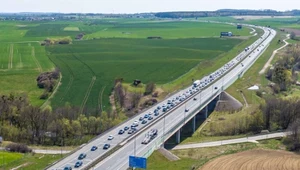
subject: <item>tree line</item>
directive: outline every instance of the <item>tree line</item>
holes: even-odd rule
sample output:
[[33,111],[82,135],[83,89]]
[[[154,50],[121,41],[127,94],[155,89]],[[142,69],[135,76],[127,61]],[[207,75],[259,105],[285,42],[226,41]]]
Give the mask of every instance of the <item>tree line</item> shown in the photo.
[[248,15],[255,16],[299,16],[300,14],[300,10],[295,10],[280,12],[282,11],[270,10],[248,10],[230,9],[220,9],[222,10],[212,11],[203,11],[181,12],[160,12],[155,14],[156,17],[165,18],[186,18],[205,17],[209,17],[228,16],[244,16]]
[[122,121],[119,117],[112,116],[106,112],[102,112],[96,116],[85,114],[80,114],[79,108],[73,107],[67,105],[61,108],[57,108],[53,112],[51,108],[42,109],[38,107],[30,105],[26,96],[19,96],[11,94],[9,95],[0,95],[0,133],[4,140],[29,144],[50,145],[77,145],[86,142],[96,135],[100,134],[106,130],[118,124]]

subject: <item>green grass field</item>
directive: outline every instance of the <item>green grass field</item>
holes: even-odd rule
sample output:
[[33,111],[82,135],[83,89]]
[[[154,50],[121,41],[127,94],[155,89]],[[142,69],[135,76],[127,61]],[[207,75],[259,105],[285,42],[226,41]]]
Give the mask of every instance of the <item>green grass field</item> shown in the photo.
[[[221,54],[228,51],[242,41],[238,39],[229,39],[207,38],[205,39],[192,39],[158,40],[136,39],[104,39],[89,41],[74,42],[74,44],[66,46],[57,46],[47,47],[51,59],[56,65],[60,67],[63,74],[62,83],[57,94],[52,101],[52,106],[57,106],[64,105],[65,102],[69,102],[74,105],[95,108],[101,103],[105,107],[109,106],[108,100],[115,78],[123,78],[126,83],[130,83],[135,79],[141,79],[143,83],[153,81],[159,84],[163,84],[173,80],[185,73],[198,64],[203,61],[212,60]],[[102,97],[99,96],[103,93]]]
[[50,164],[60,159],[61,157],[61,155],[50,155],[34,154],[30,154],[12,153],[0,151],[0,169],[2,170],[6,170],[18,167],[18,166],[22,166],[17,169],[26,170],[39,170],[43,169]]
[[44,102],[38,97],[42,94],[43,90],[37,88],[36,79],[39,73],[52,70],[54,66],[49,60],[46,55],[45,47],[40,46],[40,44],[35,42],[29,42],[27,43],[0,43],[0,75],[1,79],[0,84],[0,90],[1,94],[7,94],[11,93],[20,94],[26,93],[33,105],[40,105]]
[[0,154],[0,167],[2,167],[8,164],[10,164],[10,163],[20,159],[24,156],[23,155],[19,153],[13,153],[5,152],[1,151]]
[[216,37],[220,37],[220,32],[225,31],[230,31],[234,33],[232,34],[244,36],[249,35],[250,30],[247,28],[241,30],[237,30],[235,26],[228,25],[224,24],[220,24],[200,22],[176,21],[178,22],[157,22],[135,23],[130,23],[116,24],[115,26],[111,27],[108,26],[100,31],[87,35],[84,39],[101,38],[111,37],[126,38],[146,38],[150,36],[158,36],[164,39],[190,38]]

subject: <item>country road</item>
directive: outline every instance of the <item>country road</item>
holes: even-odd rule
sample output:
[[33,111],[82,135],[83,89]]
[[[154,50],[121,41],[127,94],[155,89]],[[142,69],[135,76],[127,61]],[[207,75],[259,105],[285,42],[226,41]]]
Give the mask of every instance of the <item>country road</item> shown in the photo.
[[252,142],[257,142],[258,140],[262,140],[276,138],[280,138],[286,136],[287,136],[288,132],[278,132],[280,133],[275,133],[262,135],[247,137],[235,139],[225,140],[210,142],[197,143],[193,144],[178,145],[171,149],[173,150],[177,150],[194,148],[209,147],[219,146],[224,145],[235,144],[239,143]]
[[277,49],[273,51],[272,55],[264,66],[263,68],[259,73],[260,75],[264,73],[265,73],[266,69],[269,67],[271,62],[275,56],[278,52],[280,50],[284,48],[289,44],[286,40],[288,40],[290,35],[291,34],[287,34],[286,38],[287,36],[287,38],[283,40],[285,44],[286,45],[284,45]]

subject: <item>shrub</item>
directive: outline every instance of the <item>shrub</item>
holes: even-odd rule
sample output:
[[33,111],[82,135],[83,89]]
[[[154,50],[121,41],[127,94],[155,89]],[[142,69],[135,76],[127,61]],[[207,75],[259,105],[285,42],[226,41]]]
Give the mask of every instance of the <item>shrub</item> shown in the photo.
[[45,91],[40,97],[40,99],[44,100],[48,98],[49,95],[47,91]]
[[16,143],[12,143],[8,145],[7,145],[5,149],[8,151],[13,152],[27,153],[32,152],[32,149],[28,148],[28,146],[24,144]]
[[256,91],[256,95],[260,97],[262,97],[263,93],[262,95],[262,91],[258,91],[260,90]]
[[146,84],[144,95],[148,95],[152,93],[153,92],[155,88],[155,84],[152,82],[150,82]]

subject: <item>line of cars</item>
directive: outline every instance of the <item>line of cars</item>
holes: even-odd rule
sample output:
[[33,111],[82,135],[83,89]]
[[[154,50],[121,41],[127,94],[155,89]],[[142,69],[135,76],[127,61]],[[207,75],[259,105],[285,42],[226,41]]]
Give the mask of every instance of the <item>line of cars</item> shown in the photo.
[[[193,86],[192,88],[196,88],[198,87],[201,89],[205,87],[211,83],[213,81],[224,74],[226,72],[232,68],[237,62],[239,62],[244,59],[247,55],[245,54],[241,54],[239,55],[227,63],[219,69],[216,71],[205,77],[200,80],[198,80],[194,81]],[[248,47],[245,48],[245,52],[249,52],[250,48],[251,50],[255,47],[254,46],[253,44],[252,46]],[[254,44],[257,44],[261,42],[262,40],[258,39]],[[266,37],[268,37],[267,36],[266,32],[261,38],[262,39]],[[244,66],[242,62],[241,64],[243,66]],[[259,51],[259,49],[256,50]],[[217,87],[214,88],[217,89]]]
[[[85,153],[81,153],[78,157],[78,161],[74,164],[74,168],[78,168],[82,166],[83,165],[83,161],[82,161],[85,157],[86,159],[87,154]],[[110,144],[107,143],[103,145],[103,149],[105,150],[110,148]],[[98,146],[92,146],[91,149],[91,151],[96,151],[98,148]],[[72,170],[72,167],[71,166],[67,166],[63,169],[66,170]],[[111,135],[109,135],[108,138],[108,140],[112,140],[115,138]]]

